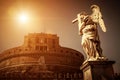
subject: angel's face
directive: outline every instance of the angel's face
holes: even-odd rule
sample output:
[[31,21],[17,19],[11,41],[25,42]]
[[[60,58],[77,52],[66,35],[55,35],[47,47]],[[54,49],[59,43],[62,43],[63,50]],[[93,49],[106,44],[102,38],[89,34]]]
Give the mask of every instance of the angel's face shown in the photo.
[[97,8],[92,8],[92,12],[95,13],[99,12],[99,9]]
[[92,8],[92,11],[95,12],[97,10],[94,8]]

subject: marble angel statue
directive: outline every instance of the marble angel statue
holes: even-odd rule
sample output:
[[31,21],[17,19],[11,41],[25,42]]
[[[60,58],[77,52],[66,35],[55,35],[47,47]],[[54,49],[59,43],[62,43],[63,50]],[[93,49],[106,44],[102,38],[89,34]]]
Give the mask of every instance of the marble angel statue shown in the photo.
[[84,51],[87,57],[86,61],[97,60],[104,60],[105,58],[102,53],[102,49],[100,45],[99,34],[98,36],[98,31],[97,27],[101,27],[102,31],[105,32],[106,32],[106,28],[103,20],[102,15],[100,11],[100,8],[96,5],[92,5],[91,7],[92,13],[93,14],[89,15],[85,12],[82,12],[78,14],[76,19],[71,22],[76,23],[74,22],[78,21],[79,35],[82,36],[82,40],[81,44]]

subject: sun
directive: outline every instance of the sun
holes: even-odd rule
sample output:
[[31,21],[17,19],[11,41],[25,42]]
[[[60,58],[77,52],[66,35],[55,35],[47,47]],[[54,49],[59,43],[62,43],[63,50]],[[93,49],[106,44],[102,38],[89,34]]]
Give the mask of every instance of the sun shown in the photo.
[[28,21],[28,14],[24,12],[23,12],[18,15],[18,19],[20,23],[27,23]]

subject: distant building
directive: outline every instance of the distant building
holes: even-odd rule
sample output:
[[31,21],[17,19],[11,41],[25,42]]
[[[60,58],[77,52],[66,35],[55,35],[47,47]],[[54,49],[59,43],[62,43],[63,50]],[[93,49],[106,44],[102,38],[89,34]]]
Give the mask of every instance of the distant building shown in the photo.
[[24,37],[24,44],[21,46],[10,49],[7,50],[0,54],[0,80],[38,80],[49,80],[47,79],[54,80],[83,80],[83,77],[82,72],[80,69],[80,65],[83,63],[84,59],[83,55],[79,52],[70,48],[62,47],[59,44],[59,38],[58,36],[53,34],[37,33],[31,33]]

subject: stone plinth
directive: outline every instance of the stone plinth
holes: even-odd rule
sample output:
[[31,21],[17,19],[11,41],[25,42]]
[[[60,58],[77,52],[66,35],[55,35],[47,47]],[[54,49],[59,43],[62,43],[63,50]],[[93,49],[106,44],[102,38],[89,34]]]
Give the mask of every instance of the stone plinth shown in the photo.
[[113,77],[114,74],[113,67],[112,65],[116,62],[114,61],[89,61],[83,64],[82,65],[80,68],[83,72],[83,74],[84,80],[114,80]]

